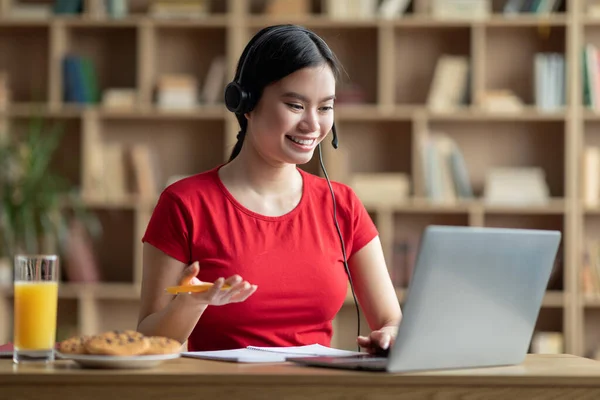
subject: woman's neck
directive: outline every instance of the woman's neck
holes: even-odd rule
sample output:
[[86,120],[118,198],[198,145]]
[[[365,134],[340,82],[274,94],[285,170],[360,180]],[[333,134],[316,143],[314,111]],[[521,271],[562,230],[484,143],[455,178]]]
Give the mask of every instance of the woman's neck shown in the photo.
[[272,165],[258,154],[250,149],[246,148],[248,144],[246,144],[238,156],[228,164],[222,168],[225,179],[234,186],[245,189],[250,189],[257,194],[263,196],[271,196],[284,195],[302,190],[302,179],[295,165],[291,164]]

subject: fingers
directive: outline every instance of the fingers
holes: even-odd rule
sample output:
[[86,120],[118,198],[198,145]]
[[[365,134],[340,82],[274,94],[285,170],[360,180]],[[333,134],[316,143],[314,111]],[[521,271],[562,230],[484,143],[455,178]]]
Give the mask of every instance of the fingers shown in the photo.
[[370,343],[371,342],[369,337],[362,336],[358,336],[357,341],[357,343],[361,345],[362,346],[368,346]]
[[367,350],[368,353],[372,354],[375,352],[375,348],[373,345],[370,337],[362,336],[358,336],[357,341],[358,345],[363,348]]
[[368,336],[358,336],[357,342],[360,346],[364,348],[371,354],[378,353],[382,351],[387,351],[389,348],[392,340],[392,336],[388,332],[382,331],[374,331]]
[[381,331],[374,331],[371,335],[371,341],[378,347],[384,350],[388,350],[391,340],[391,336],[389,333]]
[[256,285],[251,285],[249,282],[242,280],[242,278],[236,275],[225,281],[231,286],[224,294],[224,300],[228,302],[228,303],[245,301],[248,297],[256,291],[257,287]]
[[[222,277],[214,281],[213,287],[204,293],[198,293],[198,296],[204,300],[209,304],[214,305],[223,305],[235,302],[241,302],[245,300],[256,291],[257,287],[256,285],[252,285],[246,281],[244,281],[239,275],[235,275],[225,280]],[[223,289],[224,285],[229,285],[228,288]]]
[[239,291],[231,296],[231,302],[242,302],[244,301],[254,293],[257,289],[257,285],[252,285],[247,282],[243,282],[241,287]]
[[199,267],[199,263],[196,261],[187,267],[182,271],[182,275],[180,280],[179,283],[181,285],[186,285],[191,284],[191,282],[196,276],[199,272],[200,268]]

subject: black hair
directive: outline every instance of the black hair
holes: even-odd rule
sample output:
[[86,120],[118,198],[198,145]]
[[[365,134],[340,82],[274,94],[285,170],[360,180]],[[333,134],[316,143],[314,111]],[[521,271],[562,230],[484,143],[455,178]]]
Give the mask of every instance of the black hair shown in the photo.
[[[238,62],[234,79],[247,91],[252,93],[253,107],[258,102],[265,87],[303,68],[327,64],[331,69],[336,80],[340,77],[342,67],[335,55],[322,38],[310,30],[297,25],[286,24],[266,27],[259,31],[247,44]],[[240,152],[245,138],[247,126],[247,120],[243,113],[235,113],[240,127],[236,143],[230,156],[229,161],[233,160]],[[269,33],[269,37],[262,39],[260,38]],[[239,76],[242,71],[244,76]]]

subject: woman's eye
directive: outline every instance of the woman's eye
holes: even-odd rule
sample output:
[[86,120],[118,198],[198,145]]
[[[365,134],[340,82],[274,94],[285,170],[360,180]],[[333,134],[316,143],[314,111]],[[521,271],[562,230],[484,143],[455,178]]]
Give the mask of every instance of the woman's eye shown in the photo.
[[288,103],[287,104],[288,106],[296,110],[301,110],[302,108],[302,106],[298,104]]
[[320,110],[324,111],[328,111],[333,110],[333,107],[331,106],[325,106],[320,108],[322,109]]

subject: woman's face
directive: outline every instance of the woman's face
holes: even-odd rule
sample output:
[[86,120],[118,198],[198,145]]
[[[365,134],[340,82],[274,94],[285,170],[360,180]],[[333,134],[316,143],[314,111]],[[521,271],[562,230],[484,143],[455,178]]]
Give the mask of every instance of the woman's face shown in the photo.
[[328,64],[301,69],[266,87],[258,103],[252,112],[246,114],[248,121],[248,134],[246,139],[251,142],[255,150],[271,165],[292,164],[304,164],[310,161],[316,147],[325,137],[331,129],[334,121],[333,108],[336,82],[332,71]]

